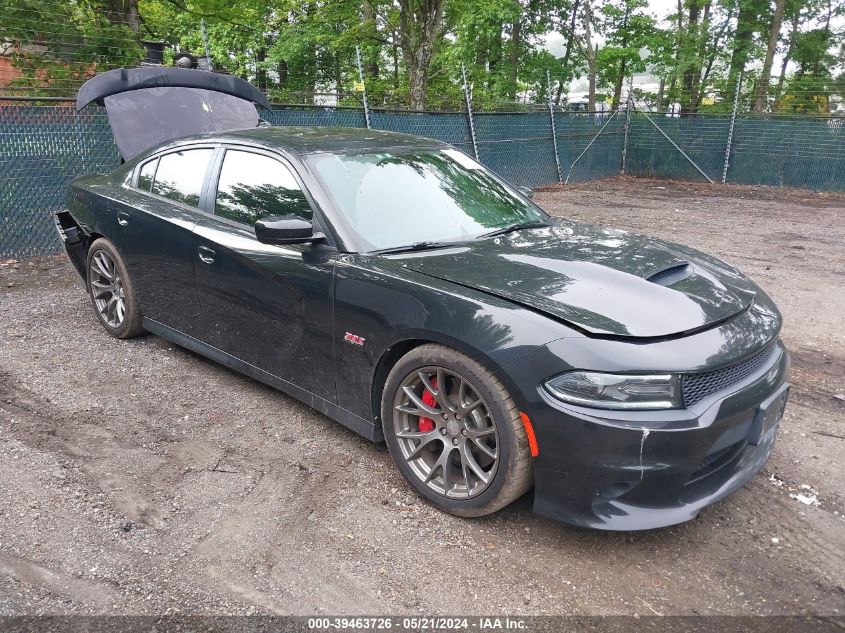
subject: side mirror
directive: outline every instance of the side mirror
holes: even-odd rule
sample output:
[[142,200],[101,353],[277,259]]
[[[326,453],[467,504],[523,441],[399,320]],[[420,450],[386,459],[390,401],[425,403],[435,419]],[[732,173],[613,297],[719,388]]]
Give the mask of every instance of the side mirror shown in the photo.
[[533,199],[534,192],[533,191],[530,187],[522,186],[516,187],[521,194],[530,199]]
[[269,244],[295,244],[312,242],[324,238],[323,233],[315,232],[312,222],[296,215],[286,215],[263,218],[255,223],[255,233],[259,242]]

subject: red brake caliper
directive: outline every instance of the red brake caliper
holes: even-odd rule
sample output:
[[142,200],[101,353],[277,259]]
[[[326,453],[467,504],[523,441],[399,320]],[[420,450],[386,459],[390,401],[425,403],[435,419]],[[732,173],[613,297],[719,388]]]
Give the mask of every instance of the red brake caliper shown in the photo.
[[[430,418],[420,416],[418,424],[420,432],[429,432],[435,429],[434,421]],[[422,396],[423,402],[427,405],[433,407],[437,404],[434,395],[426,388]],[[438,389],[436,378],[432,378],[431,384],[434,389]]]

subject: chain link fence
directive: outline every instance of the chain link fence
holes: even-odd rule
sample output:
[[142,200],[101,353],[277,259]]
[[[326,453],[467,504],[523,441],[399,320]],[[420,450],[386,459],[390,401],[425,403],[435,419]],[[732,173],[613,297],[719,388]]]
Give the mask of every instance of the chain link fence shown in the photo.
[[[736,119],[731,133],[731,115],[702,115],[686,118],[669,118],[664,115],[636,112],[632,114],[625,172],[630,175],[685,180],[703,180],[705,176],[715,182],[804,188],[825,191],[845,191],[845,117],[799,117],[742,115]],[[678,148],[691,159],[685,159]]]
[[[845,191],[845,117],[814,117],[699,115],[678,117],[646,112],[561,112],[551,108],[546,112],[497,113],[439,112],[414,112],[371,109],[370,127],[434,138],[452,144],[476,158],[514,184],[531,187],[559,182],[580,182],[620,174],[675,179],[800,187],[830,191]],[[119,158],[103,108],[91,107],[77,114],[71,101],[31,102],[0,98],[0,258],[20,258],[56,253],[60,247],[51,215],[64,206],[68,184],[77,174],[109,172],[119,165]],[[355,108],[312,106],[278,106],[261,114],[272,125],[367,126],[363,110]]]

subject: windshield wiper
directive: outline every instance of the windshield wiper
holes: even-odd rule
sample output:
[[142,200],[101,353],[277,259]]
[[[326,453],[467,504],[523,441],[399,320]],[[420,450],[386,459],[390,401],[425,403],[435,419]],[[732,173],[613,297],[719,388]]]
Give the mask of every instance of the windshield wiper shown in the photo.
[[515,223],[478,236],[479,239],[484,238],[498,236],[518,230],[534,228],[544,228],[550,226],[548,223],[539,221],[533,221],[531,222],[527,222]]
[[420,241],[407,245],[376,250],[368,252],[368,254],[378,255],[383,254],[388,254],[405,252],[426,250],[456,246],[462,244],[462,242],[446,242],[424,241]]

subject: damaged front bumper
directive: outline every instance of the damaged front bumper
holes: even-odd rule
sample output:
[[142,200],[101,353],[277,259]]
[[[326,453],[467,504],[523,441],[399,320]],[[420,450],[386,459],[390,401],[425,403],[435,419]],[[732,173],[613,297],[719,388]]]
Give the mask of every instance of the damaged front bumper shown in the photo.
[[693,519],[703,508],[728,495],[751,479],[764,465],[772,451],[779,422],[788,396],[788,354],[780,342],[767,364],[745,380],[686,409],[668,411],[612,412],[569,406],[541,393],[545,406],[535,408],[531,416],[538,433],[542,459],[535,460],[535,512],[574,525],[607,530],[639,530],[663,527]]

